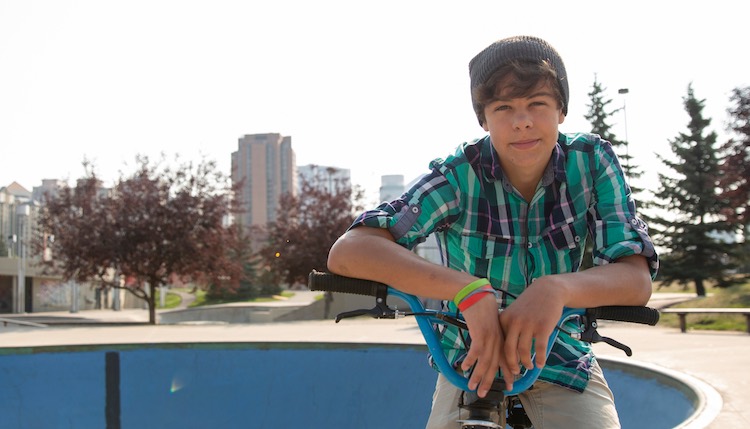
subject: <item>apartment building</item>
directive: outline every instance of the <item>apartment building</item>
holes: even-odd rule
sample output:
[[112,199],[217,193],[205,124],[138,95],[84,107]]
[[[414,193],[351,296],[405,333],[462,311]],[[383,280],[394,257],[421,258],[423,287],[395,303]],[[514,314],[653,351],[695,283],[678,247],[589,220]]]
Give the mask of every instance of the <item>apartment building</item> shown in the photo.
[[297,191],[298,195],[301,191],[300,187],[303,181],[319,188],[325,189],[330,193],[334,194],[342,190],[352,190],[351,177],[351,171],[347,169],[329,166],[324,166],[312,164],[305,165],[297,167],[299,181]]
[[297,186],[296,159],[292,146],[292,140],[290,136],[283,136],[277,133],[245,135],[238,140],[238,150],[231,155],[231,164],[232,168],[231,177],[234,183],[243,183],[242,187],[237,196],[243,209],[237,220],[245,225],[263,225],[277,218],[277,212],[280,196],[288,192],[295,193]]
[[32,310],[32,298],[33,278],[40,275],[39,271],[32,262],[30,244],[30,240],[39,207],[38,203],[32,199],[32,193],[16,182],[0,188],[0,262],[0,313],[19,312],[27,312]]

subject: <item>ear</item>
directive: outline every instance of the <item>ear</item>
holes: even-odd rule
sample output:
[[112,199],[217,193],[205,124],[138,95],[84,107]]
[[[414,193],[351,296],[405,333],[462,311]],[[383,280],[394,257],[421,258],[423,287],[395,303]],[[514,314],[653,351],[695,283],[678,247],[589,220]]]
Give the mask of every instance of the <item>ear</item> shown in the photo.
[[485,132],[489,132],[489,128],[487,124],[487,123],[486,119],[481,125],[483,129]]
[[559,114],[558,125],[561,124],[563,124],[564,121],[566,116],[562,112],[562,110],[560,110]]

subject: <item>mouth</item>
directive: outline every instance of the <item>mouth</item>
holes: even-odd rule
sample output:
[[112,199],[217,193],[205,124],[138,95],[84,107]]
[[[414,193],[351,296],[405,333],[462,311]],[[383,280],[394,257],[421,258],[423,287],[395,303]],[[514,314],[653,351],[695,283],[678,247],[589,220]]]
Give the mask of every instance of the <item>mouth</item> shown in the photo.
[[530,149],[534,147],[538,144],[539,140],[537,139],[528,139],[526,140],[517,141],[512,143],[511,142],[511,146],[516,149],[521,150],[526,150]]

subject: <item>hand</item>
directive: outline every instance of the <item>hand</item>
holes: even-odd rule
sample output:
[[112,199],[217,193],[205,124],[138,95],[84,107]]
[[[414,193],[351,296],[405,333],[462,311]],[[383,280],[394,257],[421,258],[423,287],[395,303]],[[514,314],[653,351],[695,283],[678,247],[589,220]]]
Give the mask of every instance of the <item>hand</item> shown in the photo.
[[479,397],[486,396],[497,374],[498,368],[502,368],[505,375],[507,369],[501,351],[501,347],[503,343],[498,314],[498,307],[494,295],[488,293],[475,304],[463,312],[472,340],[471,346],[465,359],[462,363],[462,370],[467,371],[474,365],[474,369],[468,383],[469,390],[476,390]]
[[[500,315],[500,323],[504,336],[504,341],[502,353],[512,376],[520,374],[519,362],[525,367],[530,369],[535,367],[542,368],[546,362],[546,354],[549,338],[559,321],[564,307],[563,290],[559,285],[547,284],[550,282],[541,277],[524,291],[517,300],[507,307]],[[536,355],[535,359],[532,363],[532,345]]]

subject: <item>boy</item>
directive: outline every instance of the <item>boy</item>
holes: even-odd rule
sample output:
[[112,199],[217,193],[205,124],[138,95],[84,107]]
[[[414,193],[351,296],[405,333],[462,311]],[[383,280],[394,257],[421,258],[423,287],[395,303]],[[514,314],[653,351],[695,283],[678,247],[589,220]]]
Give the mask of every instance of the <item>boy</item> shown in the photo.
[[[638,217],[619,163],[609,143],[592,134],[561,134],[558,129],[568,111],[569,88],[564,63],[554,48],[540,38],[521,36],[499,40],[475,56],[469,64],[472,101],[480,125],[489,135],[459,147],[452,156],[431,162],[431,172],[398,199],[360,215],[349,230],[332,247],[327,264],[333,273],[379,281],[414,295],[445,300],[452,311],[460,309],[466,319],[472,342],[467,354],[454,329],[447,329],[441,341],[453,349],[448,357],[465,371],[475,366],[468,385],[484,397],[500,369],[507,390],[520,367],[544,366],[538,382],[519,397],[536,428],[619,428],[612,394],[588,345],[561,334],[545,363],[546,341],[556,325],[564,307],[583,308],[611,305],[646,305],[651,293],[651,281],[658,267],[658,259],[644,223]],[[439,374],[428,429],[457,428],[459,391]],[[431,234],[437,234],[444,266],[432,265],[409,250]],[[587,235],[591,234],[595,267],[579,272]],[[506,291],[514,295],[498,294],[496,290]]]

